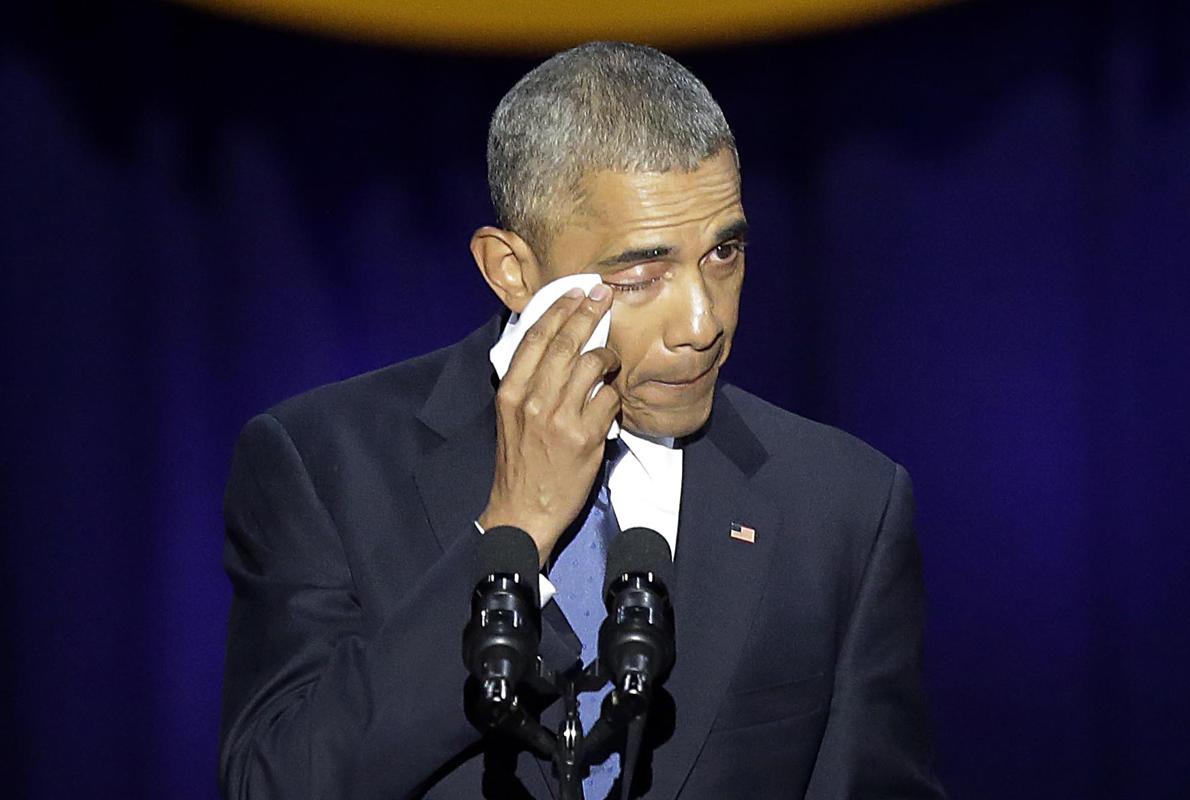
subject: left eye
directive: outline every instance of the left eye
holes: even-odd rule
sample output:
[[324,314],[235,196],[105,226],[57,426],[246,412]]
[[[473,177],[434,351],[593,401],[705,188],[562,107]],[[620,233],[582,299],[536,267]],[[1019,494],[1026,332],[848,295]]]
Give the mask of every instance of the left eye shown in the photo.
[[743,249],[741,244],[737,242],[729,242],[718,245],[713,249],[711,254],[716,260],[723,261],[728,261],[734,258]]

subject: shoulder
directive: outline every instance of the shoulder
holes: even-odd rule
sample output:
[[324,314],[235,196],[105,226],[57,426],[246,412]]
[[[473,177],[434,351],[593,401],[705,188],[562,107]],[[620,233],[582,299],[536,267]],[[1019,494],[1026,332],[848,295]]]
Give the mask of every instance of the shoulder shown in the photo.
[[778,461],[799,460],[812,461],[821,468],[889,474],[897,466],[890,458],[858,437],[840,429],[788,411],[733,385],[724,385],[722,392],[769,453],[770,458]]
[[391,424],[394,418],[415,416],[431,392],[456,344],[407,360],[339,381],[316,387],[289,398],[268,409],[265,413],[274,418],[293,435],[309,430],[346,424],[368,426],[370,422],[376,424]]
[[342,427],[360,428],[386,441],[420,417],[433,424],[433,411],[466,412],[476,403],[458,399],[481,396],[492,374],[487,352],[499,333],[501,317],[495,316],[461,340],[445,347],[374,371],[315,388],[281,402],[266,412],[293,434]]
[[859,438],[840,429],[785,410],[735,386],[724,385],[722,393],[767,453],[767,459],[754,478],[774,494],[804,502],[811,498],[816,505],[872,509],[882,508],[887,501],[898,473],[905,474],[894,460]]
[[436,392],[472,336],[456,344],[344,380],[320,386],[284,400],[251,419],[241,431],[236,443],[229,486],[251,474],[254,480],[274,481],[288,470],[303,473],[326,503],[352,495],[355,486],[382,486],[409,472],[441,439],[423,420],[429,400]]
[[317,464],[333,471],[366,461],[383,460],[391,465],[411,461],[439,440],[426,423],[428,410],[443,405],[443,397],[480,394],[479,377],[487,368],[487,349],[499,320],[495,318],[455,344],[373,371],[317,387],[280,402],[249,421],[240,434],[236,449],[257,449],[262,441],[288,439],[309,467]]

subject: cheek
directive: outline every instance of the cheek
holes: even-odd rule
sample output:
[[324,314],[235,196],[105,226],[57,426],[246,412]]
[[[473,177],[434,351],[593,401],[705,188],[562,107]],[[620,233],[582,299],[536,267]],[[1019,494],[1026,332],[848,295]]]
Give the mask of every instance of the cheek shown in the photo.
[[636,309],[616,307],[613,312],[611,328],[609,335],[608,345],[620,358],[621,366],[617,381],[622,387],[625,380],[635,374],[641,364],[645,360],[651,344],[656,337],[655,332],[648,330],[646,314],[635,313]]

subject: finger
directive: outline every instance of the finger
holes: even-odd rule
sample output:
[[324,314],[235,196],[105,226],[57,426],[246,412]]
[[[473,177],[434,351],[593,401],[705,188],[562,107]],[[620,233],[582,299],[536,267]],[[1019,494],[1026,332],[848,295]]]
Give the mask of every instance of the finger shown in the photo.
[[582,414],[582,424],[594,426],[604,437],[610,428],[612,422],[620,412],[621,406],[621,398],[612,385],[604,384],[598,390],[594,396],[587,404]]
[[534,381],[560,389],[569,378],[573,368],[573,363],[580,354],[583,347],[590,338],[600,320],[611,306],[611,290],[604,284],[600,284],[591,290],[591,294],[579,302],[577,307],[547,344],[536,371]]
[[592,395],[592,391],[598,382],[603,380],[605,376],[619,368],[621,360],[615,352],[606,347],[601,347],[580,355],[577,360],[569,378],[563,387],[559,408],[568,409],[577,415],[582,409]]
[[583,298],[581,291],[576,289],[561,296],[526,332],[515,352],[502,382],[516,385],[527,383],[536,370],[542,356],[550,342],[574,312]]

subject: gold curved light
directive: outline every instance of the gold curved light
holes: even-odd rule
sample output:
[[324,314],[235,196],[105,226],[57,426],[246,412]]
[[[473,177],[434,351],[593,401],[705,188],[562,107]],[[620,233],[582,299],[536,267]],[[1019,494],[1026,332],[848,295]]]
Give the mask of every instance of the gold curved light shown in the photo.
[[902,13],[937,6],[954,0],[699,0],[680,2],[593,0],[563,2],[559,0],[433,0],[423,2],[396,0],[179,0],[187,4],[223,13],[360,41],[500,53],[545,53],[593,39],[628,40],[672,48],[735,43],[854,25]]

